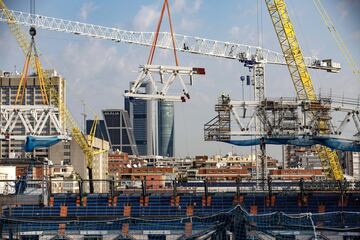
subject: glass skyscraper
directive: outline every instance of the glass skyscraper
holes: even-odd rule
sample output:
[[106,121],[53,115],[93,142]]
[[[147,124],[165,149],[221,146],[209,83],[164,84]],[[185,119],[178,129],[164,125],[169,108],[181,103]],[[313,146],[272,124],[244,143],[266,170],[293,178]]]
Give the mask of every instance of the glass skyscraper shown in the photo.
[[[156,154],[162,156],[174,157],[174,102],[158,101],[150,101],[132,98],[125,98],[125,110],[129,112],[130,120],[134,130],[135,141],[140,155],[152,155]],[[142,89],[144,93],[148,90],[145,84]]]
[[140,155],[148,155],[147,145],[148,141],[147,126],[147,101],[139,99],[133,99],[125,98],[125,109],[129,114],[130,121],[133,127],[134,136],[138,151]]
[[[99,122],[100,123],[96,131],[95,136],[109,141],[111,147],[113,151],[119,150],[127,153],[130,155],[138,155],[138,152],[134,137],[133,129],[129,119],[129,116],[127,111],[120,109],[107,109],[102,111],[103,113],[104,120]],[[92,124],[92,120],[87,120],[87,132],[89,132]]]
[[164,156],[173,157],[174,155],[174,102],[160,101],[158,103],[158,151],[159,155]]

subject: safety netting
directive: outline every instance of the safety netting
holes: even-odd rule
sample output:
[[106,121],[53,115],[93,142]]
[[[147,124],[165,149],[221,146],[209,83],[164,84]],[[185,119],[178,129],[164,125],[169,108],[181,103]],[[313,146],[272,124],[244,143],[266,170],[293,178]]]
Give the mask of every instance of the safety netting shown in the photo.
[[35,217],[36,213],[31,217],[2,217],[2,234],[7,235],[10,233],[14,235],[19,234],[24,235],[33,233],[44,235],[60,235],[64,237],[67,235],[85,234],[90,232],[102,235],[118,235],[117,239],[162,239],[168,235],[174,236],[177,239],[228,239],[230,234],[233,239],[259,239],[264,236],[279,238],[299,235],[312,237],[317,239],[326,232],[330,234],[337,233],[347,234],[360,232],[360,212],[349,212],[345,211],[318,213],[311,213],[289,214],[279,211],[262,214],[251,214],[240,205],[237,205],[227,211],[223,211],[215,214],[204,216],[190,216],[156,217],[152,216],[136,217],[117,217],[113,216],[98,218],[70,218],[62,219],[58,217],[47,217],[46,219],[41,217]]

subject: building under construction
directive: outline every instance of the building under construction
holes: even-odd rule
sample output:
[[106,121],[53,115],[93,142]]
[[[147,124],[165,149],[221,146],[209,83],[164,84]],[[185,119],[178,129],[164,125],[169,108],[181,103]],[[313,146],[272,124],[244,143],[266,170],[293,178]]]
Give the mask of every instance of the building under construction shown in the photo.
[[[11,10],[0,0],[0,21],[8,25],[18,44],[25,54],[25,64],[21,74],[0,71],[1,130],[0,135],[0,239],[217,239],[358,239],[360,235],[360,183],[359,179],[360,123],[360,101],[349,97],[317,96],[309,69],[338,74],[341,65],[333,60],[304,57],[284,0],[264,0],[265,5],[280,45],[281,53],[259,47],[175,34],[170,12],[170,1],[164,0],[155,32],[136,32],[43,16],[35,14],[35,1],[30,0],[30,13]],[[83,132],[66,105],[65,80],[54,71],[44,71],[36,44],[36,29],[42,29],[122,43],[149,47],[150,51],[146,62],[139,67],[136,81],[130,81],[129,89],[118,91],[124,93],[124,110],[117,108],[103,110],[103,121],[95,114]],[[255,151],[248,157],[226,156],[174,159],[175,104],[193,100],[190,89],[197,78],[205,74],[205,67],[181,66],[178,52],[235,60],[243,64],[249,75],[240,77],[243,87],[242,100],[224,93],[219,96],[215,105],[216,116],[204,125],[204,140],[220,142],[240,147],[252,147]],[[265,67],[269,64],[287,67],[296,95],[292,97],[268,97],[266,93]],[[334,26],[321,1],[315,0],[314,4],[356,75],[359,69]],[[154,64],[154,56],[157,48],[172,50],[174,65]],[[285,150],[282,165],[268,155],[268,145],[280,145]],[[160,32],[164,16],[168,21],[170,32]],[[244,87],[245,80],[252,95],[245,99]],[[22,31],[21,26],[30,27],[30,36]],[[34,74],[29,73],[30,68],[34,68]]]

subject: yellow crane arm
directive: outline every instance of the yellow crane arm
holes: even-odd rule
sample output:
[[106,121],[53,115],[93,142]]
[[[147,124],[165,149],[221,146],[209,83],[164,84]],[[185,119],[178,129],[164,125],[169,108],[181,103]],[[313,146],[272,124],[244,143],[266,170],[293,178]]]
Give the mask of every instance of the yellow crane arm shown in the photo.
[[[265,0],[275,31],[287,64],[298,98],[304,100],[317,100],[316,93],[309,73],[307,69],[301,49],[295,33],[293,25],[288,14],[287,8],[284,0]],[[329,177],[335,178],[337,180],[343,180],[343,174],[337,153],[328,148],[321,146],[316,146],[315,149],[317,152],[321,161],[324,172]],[[327,122],[321,120],[317,121],[320,129],[323,129]],[[312,119],[315,119],[315,116],[311,116]]]
[[312,82],[310,75],[305,64],[304,58],[301,50],[291,21],[288,14],[285,2],[282,0],[265,0],[271,18],[278,38],[279,43],[283,53],[298,97],[302,99],[316,100],[316,94]]
[[[75,121],[70,112],[66,107],[62,98],[63,97],[59,97],[57,89],[52,84],[50,80],[48,75],[44,72],[40,62],[35,60],[34,55],[32,55],[30,60],[32,68],[40,74],[45,80],[47,95],[51,104],[53,104],[58,107],[60,115],[62,125],[70,130],[72,134],[72,138],[76,141],[84,153],[86,158],[88,168],[91,169],[92,167],[93,156],[94,156],[93,150],[88,144],[87,140]],[[28,41],[25,33],[21,29],[19,25],[14,22],[14,18],[2,0],[0,0],[0,8],[3,9],[6,16],[8,20],[8,25],[13,35],[17,41],[20,47],[26,55],[30,46],[30,42]]]

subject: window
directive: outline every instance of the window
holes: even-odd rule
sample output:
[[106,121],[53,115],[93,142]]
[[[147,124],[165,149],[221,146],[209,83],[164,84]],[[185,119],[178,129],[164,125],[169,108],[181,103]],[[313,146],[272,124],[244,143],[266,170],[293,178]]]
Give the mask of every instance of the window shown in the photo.
[[107,127],[120,127],[120,112],[116,111],[112,112],[104,112],[104,115]]
[[128,136],[127,131],[126,129],[122,129],[122,142],[123,146],[125,144],[130,144]]
[[113,145],[120,145],[120,129],[109,129],[109,134],[112,146]]

